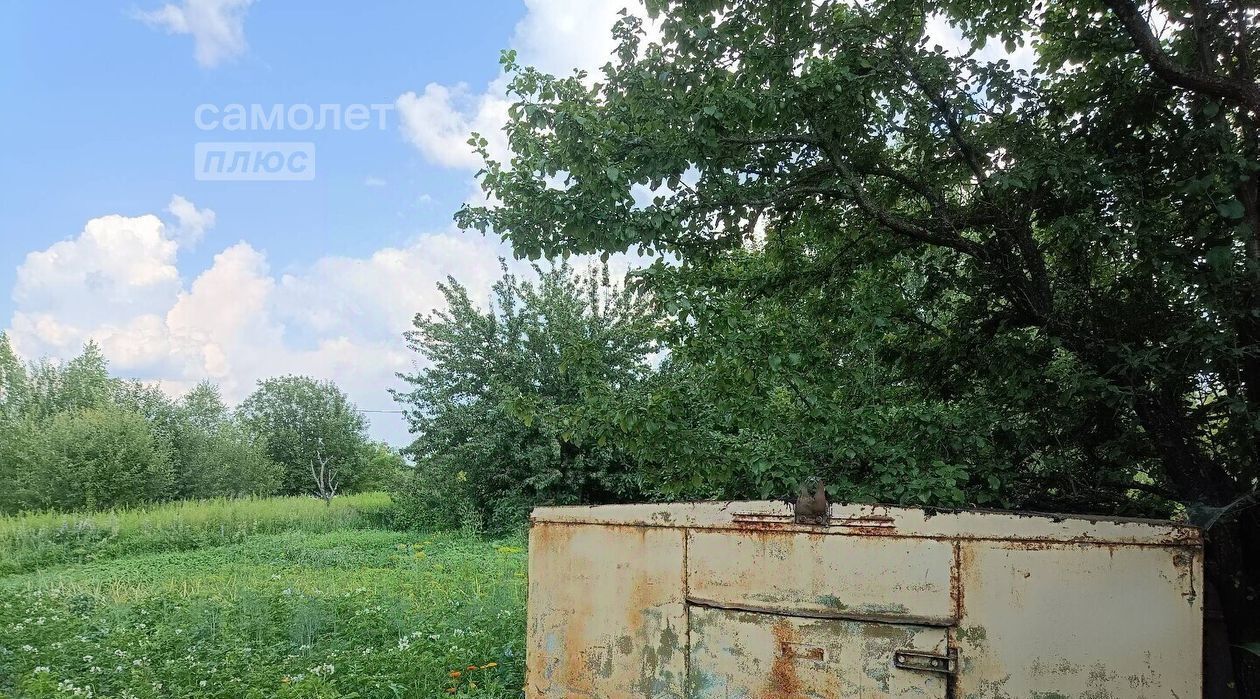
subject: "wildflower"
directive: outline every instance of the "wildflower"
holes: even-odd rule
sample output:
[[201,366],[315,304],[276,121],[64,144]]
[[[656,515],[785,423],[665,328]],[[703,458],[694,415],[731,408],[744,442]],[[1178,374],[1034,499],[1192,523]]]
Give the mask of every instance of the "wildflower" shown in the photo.
[[454,670],[449,673],[450,678],[457,678],[461,676],[462,672],[458,670]]
[[484,670],[492,668],[497,667],[497,662],[490,662],[480,667]]
[[50,668],[47,666],[38,666],[33,669],[33,674],[46,674],[50,673]]
[[320,677],[327,676],[331,676],[335,671],[335,666],[329,663],[329,664],[318,665],[309,669],[312,674]]

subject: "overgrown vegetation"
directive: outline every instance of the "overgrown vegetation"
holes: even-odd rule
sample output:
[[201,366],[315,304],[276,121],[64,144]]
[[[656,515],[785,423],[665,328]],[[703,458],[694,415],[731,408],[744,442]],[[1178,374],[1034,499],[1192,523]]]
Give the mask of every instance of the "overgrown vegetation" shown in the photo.
[[[671,354],[696,383],[672,381],[639,402],[607,402],[593,426],[619,424],[629,445],[644,445],[677,491],[734,497],[778,492],[809,472],[822,474],[842,496],[945,505],[990,503],[1081,512],[1165,515],[1181,511],[1209,529],[1209,594],[1220,594],[1236,645],[1260,639],[1260,311],[1260,85],[1260,26],[1247,2],[1087,2],[694,2],[647,0],[657,42],[649,43],[643,20],[628,13],[613,30],[620,44],[599,75],[551,76],[502,56],[509,83],[511,163],[496,162],[474,136],[486,160],[481,182],[492,205],[466,205],[457,218],[462,225],[500,234],[528,258],[637,251],[657,258],[640,278],[672,322]],[[987,40],[1036,46],[1027,69],[975,54]],[[929,38],[931,25],[955,25],[965,48],[947,52]]]
[[391,501],[382,493],[364,493],[337,498],[329,507],[312,498],[257,498],[186,501],[97,513],[45,513],[0,517],[0,575],[29,572],[58,565],[97,562],[148,553],[173,552],[242,542],[253,536],[288,532],[325,533],[348,529],[378,527],[388,520]]
[[[66,566],[62,556],[39,561],[28,558],[22,574],[0,574],[0,696],[43,697],[286,697],[290,698],[459,696],[509,698],[522,694],[524,643],[525,554],[520,540],[487,541],[450,534],[417,535],[370,528],[371,519],[387,501],[378,494],[335,499],[330,508],[310,497],[168,505],[147,510],[69,520],[111,530],[111,538],[84,540],[71,557],[84,563]],[[31,552],[45,542],[55,550],[68,544],[51,533],[66,522],[43,515],[0,520],[0,561]]]
[[408,409],[407,415],[417,439],[408,449],[417,466],[395,495],[403,515],[413,525],[502,531],[522,524],[533,505],[629,501],[646,497],[638,461],[619,444],[581,438],[574,415],[602,400],[639,391],[650,372],[648,356],[655,346],[654,319],[643,296],[610,283],[606,268],[577,274],[562,265],[549,270],[536,269],[536,283],[506,273],[493,289],[490,308],[482,312],[455,279],[440,286],[448,308],[429,316],[416,317],[415,330],[407,334],[408,345],[425,359],[424,371],[403,377],[412,387],[395,395]]
[[89,343],[79,356],[63,364],[42,360],[26,364],[17,357],[4,333],[0,333],[0,483],[0,514],[40,510],[78,511],[128,507],[169,500],[322,492],[311,470],[317,454],[325,459],[332,474],[326,481],[345,493],[383,488],[404,467],[401,457],[387,446],[368,442],[365,421],[336,385],[299,376],[264,380],[237,413],[227,408],[215,384],[201,383],[177,400],[158,387],[112,377],[97,345]]

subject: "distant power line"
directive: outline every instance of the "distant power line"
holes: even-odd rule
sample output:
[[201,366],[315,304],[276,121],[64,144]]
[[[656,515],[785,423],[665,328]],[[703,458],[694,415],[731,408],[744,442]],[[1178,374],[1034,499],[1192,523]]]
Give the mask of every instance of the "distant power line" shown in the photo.
[[378,413],[399,414],[403,414],[406,412],[402,410],[375,410],[355,409],[361,413]]

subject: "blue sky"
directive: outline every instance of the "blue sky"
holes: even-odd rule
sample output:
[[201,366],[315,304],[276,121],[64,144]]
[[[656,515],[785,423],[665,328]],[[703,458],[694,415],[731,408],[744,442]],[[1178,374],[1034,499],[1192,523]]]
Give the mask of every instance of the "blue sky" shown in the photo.
[[[0,322],[25,356],[72,356],[89,337],[100,343],[118,373],[160,383],[175,395],[202,379],[216,380],[233,402],[246,395],[258,378],[278,373],[306,373],[338,381],[364,409],[394,408],[386,392],[394,371],[412,366],[399,335],[414,314],[437,307],[434,284],[449,273],[481,289],[497,274],[498,242],[453,230],[450,215],[475,192],[475,163],[463,142],[471,128],[496,133],[506,107],[497,60],[501,48],[518,48],[523,60],[553,71],[600,65],[611,47],[608,30],[626,0],[467,0],[460,2],[299,3],[276,0],[183,0],[169,4],[140,1],[121,3],[44,1],[10,5],[0,29],[0,133],[5,135],[0,171]],[[194,178],[193,147],[200,141],[307,141],[315,143],[314,178],[308,181],[205,181]],[[351,129],[211,131],[199,129],[193,117],[198,105],[231,105],[391,105],[384,128]],[[374,415],[374,435],[401,444],[407,437],[398,419]]]

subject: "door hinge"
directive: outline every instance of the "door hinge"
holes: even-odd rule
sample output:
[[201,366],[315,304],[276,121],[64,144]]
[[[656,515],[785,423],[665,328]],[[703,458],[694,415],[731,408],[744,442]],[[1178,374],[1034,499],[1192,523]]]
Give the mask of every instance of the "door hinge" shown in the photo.
[[956,674],[958,667],[958,658],[956,649],[949,649],[946,654],[938,654],[908,649],[901,649],[894,653],[893,661],[895,668],[919,671],[932,672],[949,675]]

